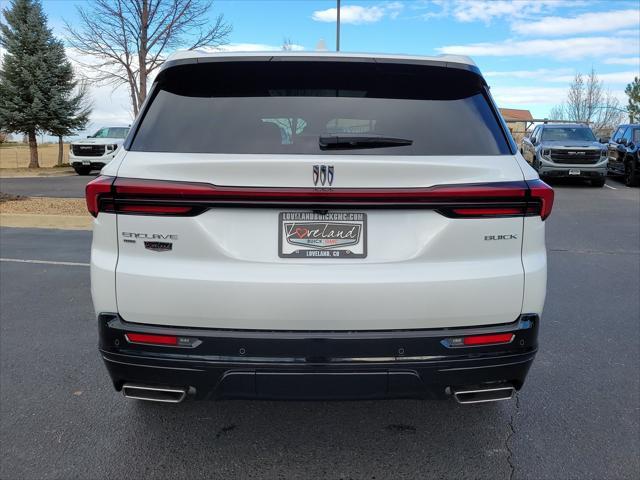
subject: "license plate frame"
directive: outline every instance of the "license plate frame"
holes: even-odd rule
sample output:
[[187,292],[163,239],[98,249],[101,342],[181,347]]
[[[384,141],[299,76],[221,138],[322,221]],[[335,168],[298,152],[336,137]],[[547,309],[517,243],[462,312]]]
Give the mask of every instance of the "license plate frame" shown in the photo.
[[367,257],[367,214],[362,212],[339,211],[326,213],[303,211],[283,211],[278,214],[278,257],[285,258],[362,259]]

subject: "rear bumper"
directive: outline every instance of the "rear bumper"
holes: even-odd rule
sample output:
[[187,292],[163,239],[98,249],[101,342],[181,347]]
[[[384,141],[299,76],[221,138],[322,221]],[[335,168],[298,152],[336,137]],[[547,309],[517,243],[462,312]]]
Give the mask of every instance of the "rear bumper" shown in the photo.
[[[116,390],[128,383],[185,388],[196,399],[258,398],[263,399],[361,399],[384,398],[444,398],[454,389],[470,386],[512,385],[517,389],[521,388],[537,350],[538,315],[523,315],[511,324],[464,329],[351,332],[316,332],[244,331],[169,328],[127,323],[116,315],[104,314],[99,316],[100,350]],[[455,337],[512,332],[515,338],[508,344],[478,347],[447,347],[447,340]],[[178,336],[192,339],[190,347],[172,347],[132,344],[125,337],[126,332]]]

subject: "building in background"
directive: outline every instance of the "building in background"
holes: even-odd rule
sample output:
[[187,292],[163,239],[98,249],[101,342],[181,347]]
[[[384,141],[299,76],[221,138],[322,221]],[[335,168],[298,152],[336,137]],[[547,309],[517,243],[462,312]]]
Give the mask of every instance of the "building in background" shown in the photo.
[[534,121],[532,114],[529,110],[518,109],[500,108],[500,111],[517,145],[519,145]]

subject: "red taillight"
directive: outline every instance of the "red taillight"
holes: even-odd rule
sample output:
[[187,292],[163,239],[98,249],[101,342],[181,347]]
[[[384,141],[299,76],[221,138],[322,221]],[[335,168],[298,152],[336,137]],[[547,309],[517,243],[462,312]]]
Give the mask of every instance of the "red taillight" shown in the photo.
[[107,196],[111,193],[112,185],[114,181],[114,177],[106,176],[99,176],[87,184],[85,190],[85,195],[87,207],[89,212],[93,217],[97,216],[100,210],[100,198]]
[[489,345],[509,343],[512,341],[515,335],[512,333],[506,333],[504,334],[498,334],[482,335],[463,337],[463,345],[468,346]]
[[338,188],[332,189],[253,187],[224,187],[201,183],[123,178],[99,177],[87,185],[87,205],[92,215],[96,216],[99,211],[128,214],[155,215],[196,215],[210,207],[221,206],[255,206],[274,207],[291,204],[302,207],[315,208],[338,207],[431,208],[447,216],[455,218],[473,218],[539,215],[544,219],[549,215],[553,201],[553,191],[542,181],[449,185],[441,185],[425,188]]
[[530,180],[526,181],[530,191],[531,200],[538,206],[538,210],[536,213],[540,215],[541,219],[544,220],[551,214],[554,200],[554,192],[552,188],[541,180],[537,179],[535,180]]
[[175,215],[186,214],[190,212],[194,209],[189,206],[156,205],[129,205],[125,204],[118,207],[117,212],[122,213],[157,214]]
[[508,216],[520,216],[524,214],[524,210],[523,207],[506,208],[494,207],[485,208],[482,207],[478,208],[454,208],[450,210],[457,216],[470,217],[474,217],[501,216],[499,217]]
[[165,335],[144,334],[140,333],[126,333],[125,336],[127,340],[131,343],[147,344],[156,345],[166,345],[177,346],[179,337],[175,336]]

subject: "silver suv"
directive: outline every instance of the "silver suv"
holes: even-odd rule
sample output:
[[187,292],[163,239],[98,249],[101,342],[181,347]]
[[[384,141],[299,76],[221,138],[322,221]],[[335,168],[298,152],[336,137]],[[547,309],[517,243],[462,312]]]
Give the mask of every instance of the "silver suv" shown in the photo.
[[582,177],[590,180],[592,185],[598,187],[604,186],[607,172],[607,147],[598,141],[590,128],[584,124],[545,124],[536,126],[530,136],[523,139],[521,149],[522,155],[542,177]]

